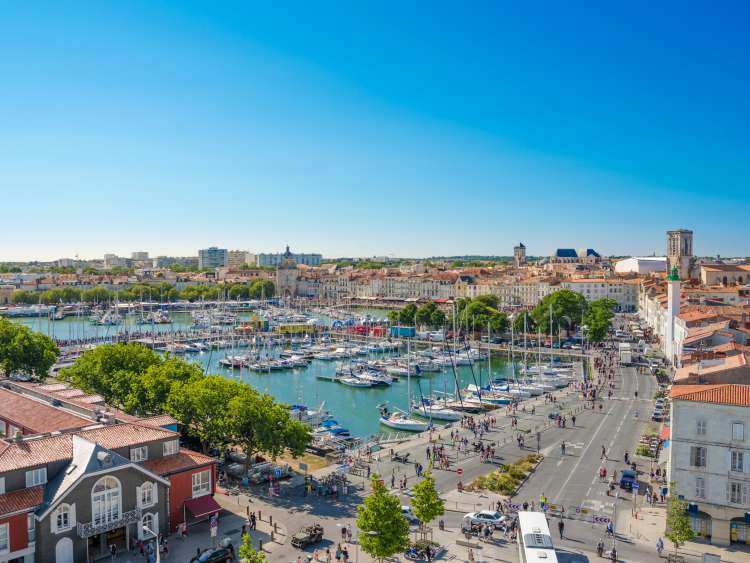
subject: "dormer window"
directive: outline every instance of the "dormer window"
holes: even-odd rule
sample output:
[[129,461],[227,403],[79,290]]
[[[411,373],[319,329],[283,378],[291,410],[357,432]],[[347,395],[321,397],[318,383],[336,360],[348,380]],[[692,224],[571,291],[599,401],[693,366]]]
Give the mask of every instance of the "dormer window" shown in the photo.
[[135,462],[139,462],[144,461],[148,459],[148,446],[139,446],[141,447],[130,448],[130,457],[131,461]]

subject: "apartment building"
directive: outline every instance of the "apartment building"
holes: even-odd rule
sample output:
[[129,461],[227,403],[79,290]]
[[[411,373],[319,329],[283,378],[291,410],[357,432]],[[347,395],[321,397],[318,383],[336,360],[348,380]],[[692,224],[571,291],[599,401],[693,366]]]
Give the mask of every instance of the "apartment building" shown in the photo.
[[611,299],[617,303],[618,310],[622,312],[632,312],[637,310],[640,285],[640,279],[606,278],[582,278],[561,281],[560,287],[574,291],[582,295],[589,301],[606,298]]
[[668,482],[675,483],[670,493],[688,502],[691,524],[696,533],[716,545],[750,542],[750,526],[745,519],[750,510],[750,385],[721,384],[717,385],[679,385],[672,388],[672,419],[668,474]]

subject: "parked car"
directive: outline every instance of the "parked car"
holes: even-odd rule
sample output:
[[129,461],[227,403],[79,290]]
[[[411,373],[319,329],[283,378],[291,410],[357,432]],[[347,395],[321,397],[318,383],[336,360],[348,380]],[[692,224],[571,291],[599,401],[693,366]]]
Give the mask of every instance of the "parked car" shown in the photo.
[[411,507],[406,505],[402,505],[401,508],[402,515],[405,517],[410,524],[418,524],[421,522],[412,511]]
[[506,521],[507,517],[496,511],[483,510],[485,511],[474,512],[466,514],[464,518],[469,520],[473,524],[488,524],[498,526]]
[[199,556],[198,561],[200,563],[223,563],[232,560],[232,555],[229,549],[225,548],[219,548],[217,549],[209,549],[205,551]]
[[628,469],[622,471],[619,486],[623,489],[630,491],[632,491],[633,483],[637,481],[637,475],[635,471]]

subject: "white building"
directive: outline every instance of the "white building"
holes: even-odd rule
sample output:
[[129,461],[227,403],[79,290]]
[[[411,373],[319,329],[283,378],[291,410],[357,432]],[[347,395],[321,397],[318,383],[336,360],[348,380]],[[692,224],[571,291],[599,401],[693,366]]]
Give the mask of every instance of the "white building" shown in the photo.
[[110,269],[115,267],[119,267],[124,268],[129,267],[129,260],[125,258],[118,256],[114,254],[109,253],[104,255],[103,260],[103,265],[104,269]]
[[[255,254],[256,266],[263,267],[276,267],[280,265],[284,259],[284,254],[280,253],[274,253],[270,254],[262,253]],[[316,266],[320,265],[322,258],[322,254],[296,254],[296,253],[291,256],[297,264],[309,266]]]
[[239,250],[230,250],[227,254],[227,266],[231,269],[237,269],[246,264],[255,266],[254,262],[251,265],[250,259],[251,254],[247,251]]
[[583,279],[575,279],[565,280],[560,283],[560,288],[568,289],[582,295],[589,301],[606,298],[611,299],[616,302],[619,310],[625,312],[631,312],[637,310],[640,284],[640,279],[594,278],[585,278]]
[[750,385],[721,384],[717,385],[675,385],[672,389],[672,418],[668,473],[668,482],[675,482],[670,494],[683,498],[688,504],[693,529],[701,536],[708,538],[714,545],[727,545],[731,542],[746,543],[750,542],[750,525],[745,522],[745,516],[750,510]]
[[131,260],[136,261],[145,261],[149,260],[149,253],[145,251],[136,251],[131,253]]
[[633,273],[641,275],[646,275],[666,271],[667,257],[652,257],[631,257],[620,260],[615,263],[614,269],[617,274],[624,274]]

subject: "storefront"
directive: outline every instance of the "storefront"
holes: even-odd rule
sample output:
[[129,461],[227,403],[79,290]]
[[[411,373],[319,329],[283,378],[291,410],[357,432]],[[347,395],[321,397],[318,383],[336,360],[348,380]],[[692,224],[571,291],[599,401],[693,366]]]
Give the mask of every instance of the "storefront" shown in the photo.
[[697,510],[697,506],[691,504],[688,509],[691,526],[697,537],[703,538],[710,541],[712,533],[712,517],[705,512],[694,510],[694,506]]
[[750,513],[746,513],[744,517],[735,518],[730,521],[730,543],[750,544]]

